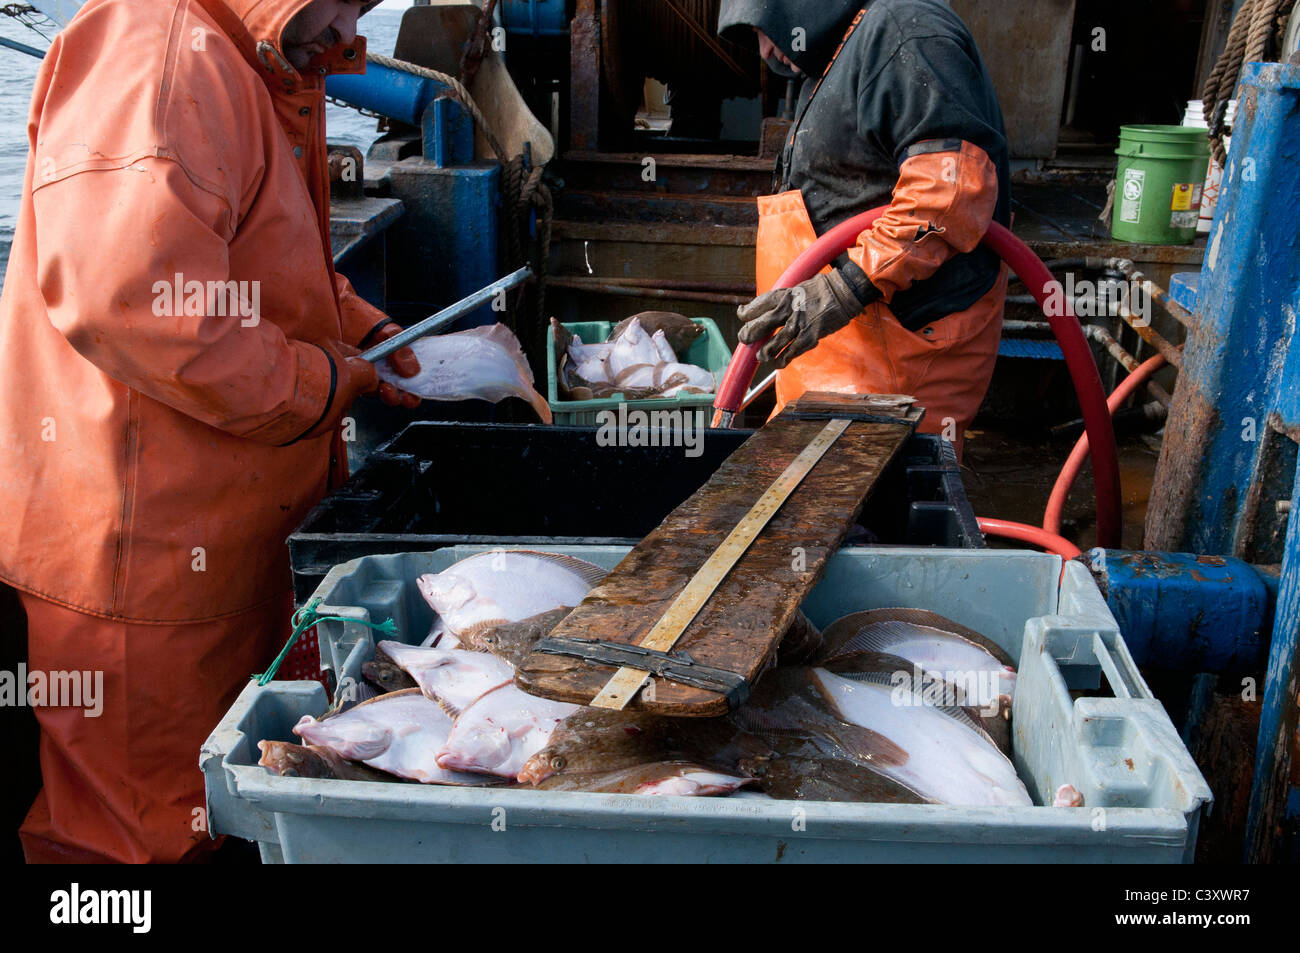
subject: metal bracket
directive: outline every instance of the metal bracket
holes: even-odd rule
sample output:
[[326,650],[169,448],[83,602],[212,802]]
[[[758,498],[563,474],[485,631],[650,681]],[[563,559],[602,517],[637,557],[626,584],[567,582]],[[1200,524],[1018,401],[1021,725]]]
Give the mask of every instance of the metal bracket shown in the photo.
[[548,638],[540,641],[535,647],[534,652],[572,657],[585,661],[651,673],[685,685],[724,694],[730,707],[736,708],[749,697],[749,685],[745,678],[737,673],[703,665],[694,661],[687,653],[667,653],[645,648],[637,645],[579,638]]
[[[857,395],[849,400],[841,395],[812,393],[805,395],[783,410],[782,417],[803,420],[850,420],[856,422],[888,424],[918,424],[924,415],[924,411],[916,407],[916,398],[903,395]],[[833,405],[818,400],[819,396],[834,399]]]
[[475,160],[473,120],[458,100],[454,98],[448,94],[439,95],[429,103],[422,118],[422,141],[424,157],[440,168],[473,164]]
[[789,419],[813,421],[834,420],[846,420],[852,422],[857,422],[892,425],[911,425],[918,424],[920,420],[920,415],[909,412],[908,416],[886,416],[857,412],[810,412],[784,411],[782,415]]

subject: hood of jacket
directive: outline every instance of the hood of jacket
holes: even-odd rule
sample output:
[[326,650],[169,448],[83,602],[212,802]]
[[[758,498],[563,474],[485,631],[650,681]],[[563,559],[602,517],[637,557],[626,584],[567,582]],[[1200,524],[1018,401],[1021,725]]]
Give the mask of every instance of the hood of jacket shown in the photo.
[[284,29],[294,16],[310,5],[313,0],[221,0],[242,22],[255,41],[271,43],[279,52],[283,53],[281,42]]
[[719,35],[734,42],[749,44],[753,42],[753,28],[759,29],[809,77],[820,77],[829,63],[855,14],[873,0],[721,0],[718,29]]
[[[240,46],[252,63],[287,74],[297,75],[284,54],[283,34],[290,21],[300,12],[311,4],[312,0],[197,0]],[[364,68],[365,38],[359,34],[352,44],[340,44],[313,57],[310,65],[322,67],[327,72],[357,72]],[[362,15],[376,6],[377,2],[363,7]]]

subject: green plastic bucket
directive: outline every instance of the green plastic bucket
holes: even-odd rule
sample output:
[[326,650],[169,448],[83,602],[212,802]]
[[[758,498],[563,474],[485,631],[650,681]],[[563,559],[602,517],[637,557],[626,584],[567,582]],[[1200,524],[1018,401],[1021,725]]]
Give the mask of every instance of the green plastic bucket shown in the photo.
[[1119,157],[1111,234],[1118,241],[1152,244],[1188,244],[1196,239],[1202,189],[1208,170],[1210,154],[1205,131],[1177,126],[1142,125],[1121,127],[1119,148],[1115,151]]

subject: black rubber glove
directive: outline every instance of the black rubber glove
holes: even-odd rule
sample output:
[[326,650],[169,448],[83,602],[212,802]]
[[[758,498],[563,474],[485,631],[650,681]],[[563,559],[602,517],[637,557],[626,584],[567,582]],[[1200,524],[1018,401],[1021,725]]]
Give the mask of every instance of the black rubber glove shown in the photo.
[[753,344],[775,334],[760,352],[760,358],[782,368],[798,356],[812,349],[819,340],[843,328],[870,303],[880,298],[881,294],[855,265],[858,281],[852,284],[840,269],[817,275],[791,288],[769,291],[738,309],[737,314],[743,323],[738,338],[744,344]]

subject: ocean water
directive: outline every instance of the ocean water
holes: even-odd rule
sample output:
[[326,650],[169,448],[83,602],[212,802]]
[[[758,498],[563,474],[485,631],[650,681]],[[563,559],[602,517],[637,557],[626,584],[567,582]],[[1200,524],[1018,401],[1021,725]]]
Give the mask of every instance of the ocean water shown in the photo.
[[[34,81],[41,64],[36,58],[0,46],[0,277],[4,274],[18,214],[28,149],[26,124]],[[376,121],[353,110],[332,105],[327,106],[327,134],[330,140],[357,145],[364,151],[376,136]],[[360,22],[371,51],[387,55],[393,52],[402,14],[400,9],[375,9]],[[38,35],[9,17],[0,15],[0,35],[43,50],[48,44]]]

